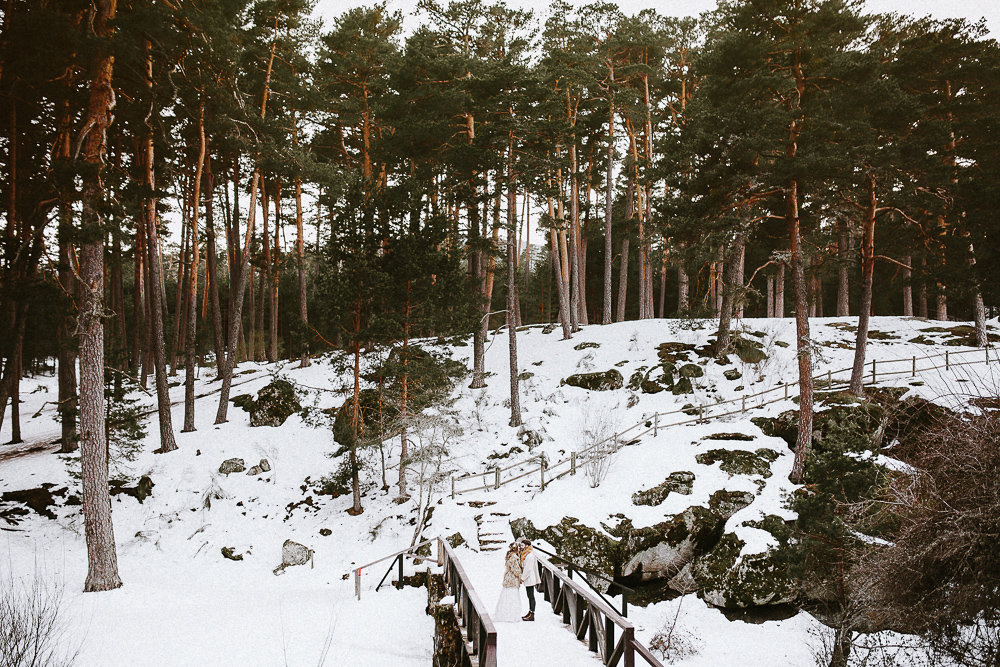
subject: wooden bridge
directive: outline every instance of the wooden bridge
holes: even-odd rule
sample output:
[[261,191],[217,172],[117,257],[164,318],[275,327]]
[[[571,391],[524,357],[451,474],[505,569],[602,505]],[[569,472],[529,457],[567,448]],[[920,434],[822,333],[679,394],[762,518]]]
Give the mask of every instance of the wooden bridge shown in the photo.
[[[607,667],[635,667],[637,656],[642,661],[637,664],[653,667],[664,667],[652,653],[635,639],[633,625],[606,602],[581,578],[573,579],[540,554],[536,554],[541,582],[539,591],[557,617],[556,622],[571,633]],[[437,564],[443,568],[444,581],[449,594],[454,597],[454,612],[464,640],[463,667],[498,667],[498,648],[508,648],[498,645],[498,631],[453,548],[444,539],[437,537],[354,570],[356,589],[359,599],[361,572],[370,566],[392,559],[392,563],[376,590],[397,567],[400,575],[397,585],[402,583],[403,558],[417,558],[416,549],[437,542]],[[560,637],[543,638],[535,636],[533,640],[551,643],[562,642]],[[545,652],[522,646],[520,647],[541,655]],[[539,628],[540,633],[547,634],[547,629]]]

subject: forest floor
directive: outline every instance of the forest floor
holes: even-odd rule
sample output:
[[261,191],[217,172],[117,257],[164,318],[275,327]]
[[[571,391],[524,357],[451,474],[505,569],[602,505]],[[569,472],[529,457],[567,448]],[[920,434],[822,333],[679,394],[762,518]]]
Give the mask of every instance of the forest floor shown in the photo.
[[[215,427],[216,393],[197,400],[196,432],[181,434],[183,384],[171,388],[179,450],[159,456],[156,418],[147,420],[148,435],[133,461],[118,461],[111,472],[132,482],[148,475],[156,486],[142,503],[123,493],[112,498],[121,588],[107,593],[82,594],[87,562],[81,507],[65,501],[79,495],[78,458],[56,455],[55,376],[31,377],[21,383],[23,445],[0,445],[0,494],[45,487],[53,498],[42,514],[14,502],[0,502],[0,587],[30,587],[34,581],[61,597],[64,648],[79,651],[77,664],[98,667],[160,665],[431,665],[433,622],[425,613],[426,590],[414,588],[374,590],[389,562],[363,571],[361,600],[356,600],[352,569],[411,545],[418,513],[418,471],[410,471],[412,500],[394,503],[400,439],[363,452],[364,514],[350,517],[351,495],[320,495],[320,480],[333,474],[341,461],[330,456],[338,449],[322,410],[342,404],[352,380],[327,356],[303,370],[296,363],[242,364],[233,394],[254,393],[279,376],[295,384],[311,418],[294,414],[280,427],[250,427],[248,413],[231,405],[228,423]],[[456,386],[449,405],[432,411],[458,425],[443,441],[448,455],[429,464],[422,495],[435,509],[422,537],[462,535],[457,553],[486,606],[492,610],[500,591],[504,551],[482,550],[477,515],[485,515],[504,544],[513,538],[508,521],[524,517],[541,529],[569,516],[595,528],[621,512],[638,527],[656,524],[721,490],[754,492],[755,500],[726,523],[753,549],[765,545],[770,535],[742,524],[769,514],[792,518],[783,498],[795,488],[788,480],[793,455],[782,439],[766,437],[749,418],[776,415],[796,407],[791,398],[760,407],[752,395],[796,380],[794,325],[791,319],[745,319],[737,326],[768,355],[764,362],[724,365],[690,354],[704,371],[689,395],[633,393],[626,384],[635,371],[659,365],[658,346],[669,341],[703,346],[714,333],[714,321],[655,320],[586,327],[569,341],[536,325],[518,333],[522,419],[537,439],[530,448],[517,428],[510,427],[507,332],[490,335],[487,354],[488,388],[468,389],[469,377]],[[655,634],[674,623],[691,648],[672,664],[695,666],[813,665],[824,629],[807,613],[765,622],[732,621],[693,595],[628,610],[639,641],[648,645]],[[868,349],[868,372],[899,371],[878,381],[954,407],[968,405],[969,398],[998,395],[1000,368],[996,357],[966,346],[962,327],[913,318],[875,317]],[[539,469],[535,456],[558,462],[599,434],[617,432],[688,404],[708,408],[746,395],[747,413],[687,425],[663,427],[616,451],[600,480],[583,469],[540,488],[540,477],[532,473],[497,490],[480,490],[451,497],[450,477],[519,462],[504,477]],[[499,664],[597,665],[596,661],[539,599],[537,623],[498,624]],[[753,442],[727,441],[726,448],[771,448],[780,453],[766,480],[696,463],[694,456],[709,445],[704,438],[720,432],[753,435]],[[817,375],[849,368],[853,358],[853,318],[812,319]],[[672,494],[659,506],[634,506],[631,494],[655,486],[679,469],[697,471],[691,496]],[[627,386],[603,393],[560,384],[569,375],[615,368]],[[314,562],[275,573],[287,538],[315,550]],[[266,458],[272,470],[261,475],[219,474],[220,463],[238,456],[249,467]],[[471,344],[431,348],[469,365]],[[214,371],[205,367],[196,393],[212,392]],[[918,368],[941,365],[948,350],[948,368],[908,374],[915,357]],[[428,568],[407,560],[406,575]],[[10,441],[9,410],[0,441]],[[224,547],[243,558],[235,562],[221,555]],[[743,377],[729,381],[722,373],[736,369]],[[139,391],[135,397],[152,406],[152,397]]]

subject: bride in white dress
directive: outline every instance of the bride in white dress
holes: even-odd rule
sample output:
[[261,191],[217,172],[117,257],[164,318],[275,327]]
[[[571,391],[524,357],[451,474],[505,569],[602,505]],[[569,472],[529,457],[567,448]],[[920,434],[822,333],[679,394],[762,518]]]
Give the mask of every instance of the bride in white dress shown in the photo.
[[521,620],[520,607],[521,601],[520,591],[522,568],[520,556],[516,544],[512,542],[505,558],[505,567],[502,590],[498,600],[493,620],[497,622],[517,622]]

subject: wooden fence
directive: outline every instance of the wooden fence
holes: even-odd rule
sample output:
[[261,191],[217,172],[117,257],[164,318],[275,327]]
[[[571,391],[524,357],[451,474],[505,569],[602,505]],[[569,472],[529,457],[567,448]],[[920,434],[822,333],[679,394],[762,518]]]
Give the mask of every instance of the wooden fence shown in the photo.
[[647,648],[636,641],[634,635],[634,628],[630,621],[620,615],[593,592],[584,588],[578,580],[573,580],[542,556],[536,554],[544,599],[550,603],[554,613],[561,616],[563,623],[600,658],[605,666],[615,667],[621,662],[626,667],[634,667],[636,654],[652,667],[663,667]]
[[[590,458],[602,457],[618,449],[624,443],[630,443],[649,433],[656,436],[659,429],[703,422],[708,419],[714,419],[747,413],[748,409],[758,409],[796,397],[790,394],[790,388],[798,386],[797,382],[783,383],[769,389],[723,401],[653,414],[624,430],[586,447],[557,462],[550,463],[540,455],[477,473],[468,473],[451,477],[451,497],[470,492],[495,489],[533,475],[538,477],[542,492],[550,482],[573,473]],[[870,384],[876,383],[879,378],[904,375],[914,377],[931,371],[946,370],[969,365],[991,363],[990,347],[981,350],[947,351],[936,355],[870,362]],[[826,389],[849,385],[852,367],[835,371],[829,370],[813,377],[814,384]],[[470,481],[470,485],[461,488],[458,484]],[[670,418],[683,414],[686,418]],[[535,463],[527,471],[523,467]],[[513,470],[513,474],[508,477],[503,476]],[[903,367],[892,371],[892,366]]]
[[457,615],[465,640],[464,644],[469,664],[477,664],[481,667],[497,667],[497,634],[493,622],[451,547],[445,540],[438,538],[439,555],[442,559],[446,586],[455,599]]

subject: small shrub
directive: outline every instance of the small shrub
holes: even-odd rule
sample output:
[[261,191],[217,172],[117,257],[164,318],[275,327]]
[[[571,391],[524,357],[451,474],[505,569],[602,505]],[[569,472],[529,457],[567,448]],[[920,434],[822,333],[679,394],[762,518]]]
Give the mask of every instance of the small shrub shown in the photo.
[[36,576],[30,583],[15,580],[11,575],[7,581],[0,581],[0,667],[60,667],[73,665],[80,650],[67,647],[69,637],[62,614],[62,601],[63,589],[61,585],[48,584]]

